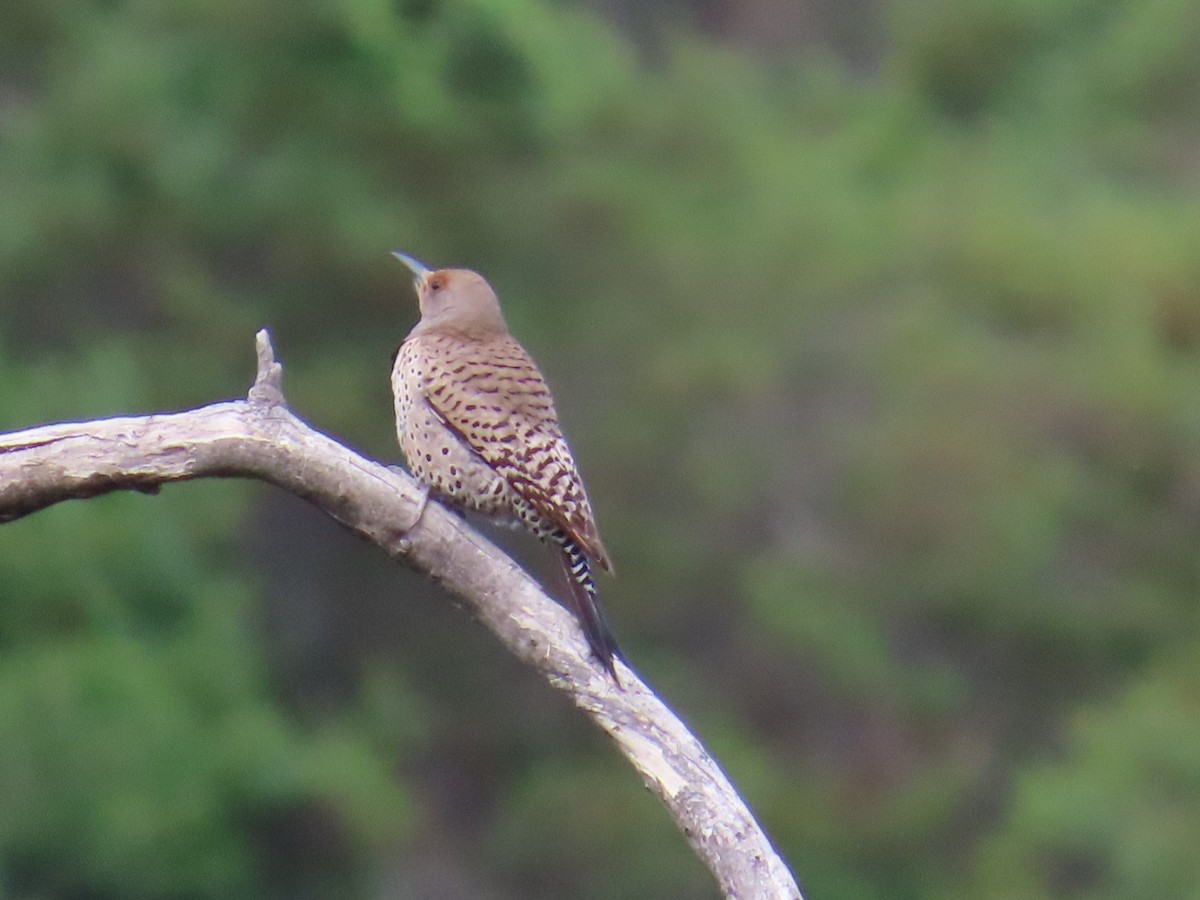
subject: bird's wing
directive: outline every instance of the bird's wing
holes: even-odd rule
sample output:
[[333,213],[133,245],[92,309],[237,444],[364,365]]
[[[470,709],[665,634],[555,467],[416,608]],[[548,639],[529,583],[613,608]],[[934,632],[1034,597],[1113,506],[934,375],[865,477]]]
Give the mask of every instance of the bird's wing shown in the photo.
[[524,349],[512,338],[472,345],[465,353],[460,343],[453,353],[431,352],[423,381],[426,400],[443,421],[511,485],[538,514],[559,527],[607,571],[613,567],[601,541],[584,485],[559,425],[551,394],[539,370]]

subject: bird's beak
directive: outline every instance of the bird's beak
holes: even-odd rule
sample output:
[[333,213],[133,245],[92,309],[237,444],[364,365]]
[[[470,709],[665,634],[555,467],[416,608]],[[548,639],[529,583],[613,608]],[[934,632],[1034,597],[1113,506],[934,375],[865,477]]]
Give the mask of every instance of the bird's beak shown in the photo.
[[413,257],[397,250],[392,252],[392,255],[404,264],[414,274],[414,282],[418,287],[424,279],[432,270]]

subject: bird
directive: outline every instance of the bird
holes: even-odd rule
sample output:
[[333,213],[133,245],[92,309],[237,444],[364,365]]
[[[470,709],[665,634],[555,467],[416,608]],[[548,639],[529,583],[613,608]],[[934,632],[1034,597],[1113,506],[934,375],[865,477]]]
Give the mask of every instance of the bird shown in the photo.
[[600,538],[588,494],[562,430],[549,387],[531,356],[509,332],[495,291],[479,273],[463,268],[432,269],[404,252],[392,252],[412,273],[421,318],[397,349],[391,374],[398,439],[409,468],[423,489],[418,521],[431,495],[455,509],[478,512],[492,519],[519,523],[556,551],[570,587],[570,603],[593,655],[619,686],[614,659],[624,659],[598,599],[592,566],[613,573],[611,558]]

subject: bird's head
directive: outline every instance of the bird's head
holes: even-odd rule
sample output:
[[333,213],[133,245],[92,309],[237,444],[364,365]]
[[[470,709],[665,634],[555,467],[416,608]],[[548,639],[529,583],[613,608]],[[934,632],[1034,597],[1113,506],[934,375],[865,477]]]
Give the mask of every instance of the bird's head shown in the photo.
[[484,278],[474,271],[454,268],[432,270],[412,257],[399,251],[392,254],[412,271],[421,314],[421,321],[417,327],[420,331],[448,331],[471,337],[482,337],[507,331],[496,294]]

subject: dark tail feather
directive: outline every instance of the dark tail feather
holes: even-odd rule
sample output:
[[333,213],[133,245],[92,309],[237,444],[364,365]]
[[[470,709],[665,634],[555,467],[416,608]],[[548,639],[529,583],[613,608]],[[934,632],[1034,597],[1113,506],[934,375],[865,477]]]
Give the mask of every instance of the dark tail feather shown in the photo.
[[624,659],[598,600],[596,589],[587,558],[577,544],[565,536],[560,544],[561,550],[560,556],[570,588],[573,608],[592,652],[610,674],[616,684],[620,686],[614,664],[614,658]]

